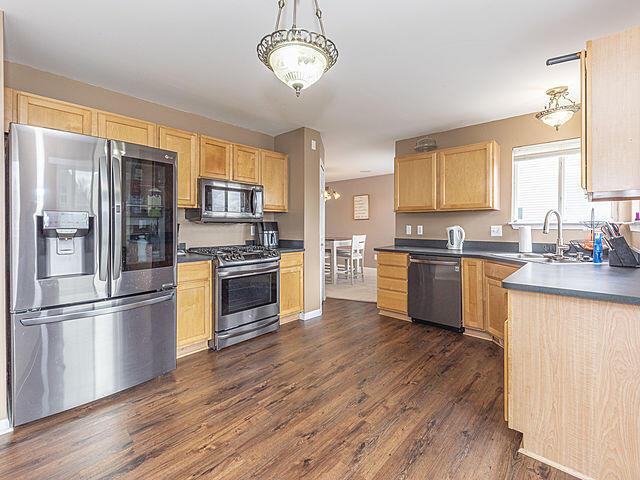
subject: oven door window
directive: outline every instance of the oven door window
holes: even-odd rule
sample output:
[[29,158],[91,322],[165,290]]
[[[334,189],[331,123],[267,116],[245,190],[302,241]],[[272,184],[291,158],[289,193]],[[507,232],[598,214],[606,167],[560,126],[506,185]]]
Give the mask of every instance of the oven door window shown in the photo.
[[268,273],[232,278],[224,278],[221,282],[221,303],[222,315],[228,315],[260,307],[277,303],[277,278],[278,272],[272,272]]

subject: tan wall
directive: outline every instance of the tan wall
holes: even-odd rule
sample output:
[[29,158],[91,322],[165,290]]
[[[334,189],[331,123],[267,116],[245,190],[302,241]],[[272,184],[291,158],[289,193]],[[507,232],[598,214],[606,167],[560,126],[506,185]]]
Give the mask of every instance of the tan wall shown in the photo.
[[[7,419],[7,396],[6,387],[7,383],[6,372],[6,322],[3,314],[3,321],[0,321],[0,420]],[[4,60],[4,12],[0,10],[0,110],[4,111],[4,81],[5,75],[3,58]],[[0,218],[2,218],[0,225],[0,272],[6,272],[5,229],[6,214],[5,207],[6,202],[2,201],[0,204]],[[0,308],[3,313],[7,311],[6,300],[6,276],[4,273],[0,278]],[[4,147],[0,153],[0,169],[6,173],[4,151]],[[4,182],[0,182],[0,198],[5,199],[5,193]]]
[[[326,202],[326,229],[327,237],[349,237],[363,234],[367,235],[365,255],[365,266],[375,267],[374,253],[373,248],[393,244],[395,233],[395,214],[393,209],[394,185],[394,175],[383,175],[328,183],[327,186],[336,190],[341,196],[338,200],[331,199]],[[369,194],[370,220],[353,220],[353,195]]]
[[276,136],[274,140],[274,150],[288,154],[289,168],[289,189],[288,212],[283,214],[276,214],[274,220],[278,222],[279,228],[280,238],[292,240],[304,240],[304,194],[305,190],[304,179],[304,128],[300,128],[293,131]]
[[[274,140],[272,136],[197,115],[181,111],[87,84],[22,65],[8,62],[4,62],[7,86],[12,88],[133,117],[177,128],[200,133],[230,141],[268,149],[274,149]],[[181,208],[178,213],[178,220],[181,225],[179,241],[186,242],[189,247],[198,246],[243,244],[246,240],[251,238],[249,226],[245,224],[203,225],[184,220],[184,212]]]
[[[517,241],[518,232],[507,225],[511,218],[512,149],[516,147],[580,137],[581,133],[580,115],[576,115],[557,132],[552,128],[535,119],[534,113],[429,135],[436,139],[439,148],[459,146],[495,139],[501,146],[500,165],[500,210],[488,212],[457,212],[443,213],[439,212],[415,214],[396,214],[396,237],[405,237],[405,224],[411,224],[414,235],[408,236],[414,238],[446,239],[446,226],[460,225],[464,228],[468,240]],[[396,141],[396,155],[414,153],[413,149],[417,137]],[[555,242],[555,231],[550,235],[543,235],[540,230],[534,230],[533,239],[537,242]],[[503,225],[503,237],[490,237],[490,225]],[[565,239],[582,239],[585,233],[577,230],[566,231]],[[418,237],[415,233],[418,224],[424,225],[424,236]]]

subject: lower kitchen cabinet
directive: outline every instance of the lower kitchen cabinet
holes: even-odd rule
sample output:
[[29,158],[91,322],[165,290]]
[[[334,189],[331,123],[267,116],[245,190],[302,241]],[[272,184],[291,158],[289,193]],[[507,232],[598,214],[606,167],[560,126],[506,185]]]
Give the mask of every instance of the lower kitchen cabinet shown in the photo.
[[484,305],[484,296],[483,292],[484,276],[484,261],[480,259],[463,258],[462,263],[463,323],[465,328],[471,328],[479,330],[485,330]]
[[378,284],[377,295],[377,306],[381,313],[390,316],[397,317],[408,320],[408,268],[409,258],[408,254],[391,252],[377,252],[377,280]]
[[178,357],[206,349],[208,340],[212,339],[212,327],[213,323],[212,312],[212,275],[211,262],[207,261],[198,262],[182,263],[178,265],[177,310],[177,353]]
[[505,322],[508,318],[508,290],[502,287],[502,281],[521,267],[507,265],[491,262],[485,262],[484,267],[484,296],[485,300],[484,305],[486,331],[495,337],[502,339],[504,338],[504,326]]
[[281,254],[280,273],[280,311],[281,323],[297,319],[297,315],[304,310],[304,252],[292,252]]

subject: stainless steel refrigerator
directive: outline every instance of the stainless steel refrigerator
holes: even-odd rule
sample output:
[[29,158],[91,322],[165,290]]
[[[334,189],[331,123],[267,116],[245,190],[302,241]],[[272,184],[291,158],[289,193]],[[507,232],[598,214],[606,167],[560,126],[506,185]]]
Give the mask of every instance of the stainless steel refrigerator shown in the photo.
[[12,124],[9,135],[9,231],[10,253],[9,311],[10,355],[9,359],[10,407],[13,424],[18,425],[80,405],[125,389],[170,371],[176,367],[176,188],[175,153],[133,144],[42,128]]

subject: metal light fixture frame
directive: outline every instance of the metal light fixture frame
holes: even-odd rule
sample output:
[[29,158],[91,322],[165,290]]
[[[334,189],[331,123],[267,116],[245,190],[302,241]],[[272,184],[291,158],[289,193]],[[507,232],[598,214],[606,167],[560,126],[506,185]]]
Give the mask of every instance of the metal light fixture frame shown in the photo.
[[[568,86],[559,86],[548,89],[545,93],[550,97],[547,107],[542,111],[536,114],[536,119],[543,121],[543,118],[553,113],[560,111],[568,111],[574,114],[580,110],[581,105],[568,97]],[[561,125],[555,125],[555,129],[558,130]],[[559,104],[563,100],[567,102],[563,105]]]
[[[326,37],[322,16],[322,12],[318,5],[318,0],[313,0],[315,8],[315,16],[317,17],[321,32],[319,33],[297,27],[297,6],[298,0],[293,0],[293,18],[292,27],[287,30],[280,27],[282,17],[282,13],[286,3],[285,0],[279,0],[275,31],[263,37],[257,47],[257,53],[260,60],[266,67],[273,71],[272,65],[270,63],[270,57],[273,52],[284,46],[294,44],[300,44],[314,48],[326,58],[327,64],[323,73],[326,73],[337,61],[339,54],[336,46],[333,41]],[[301,88],[294,87],[297,96],[300,96]]]

